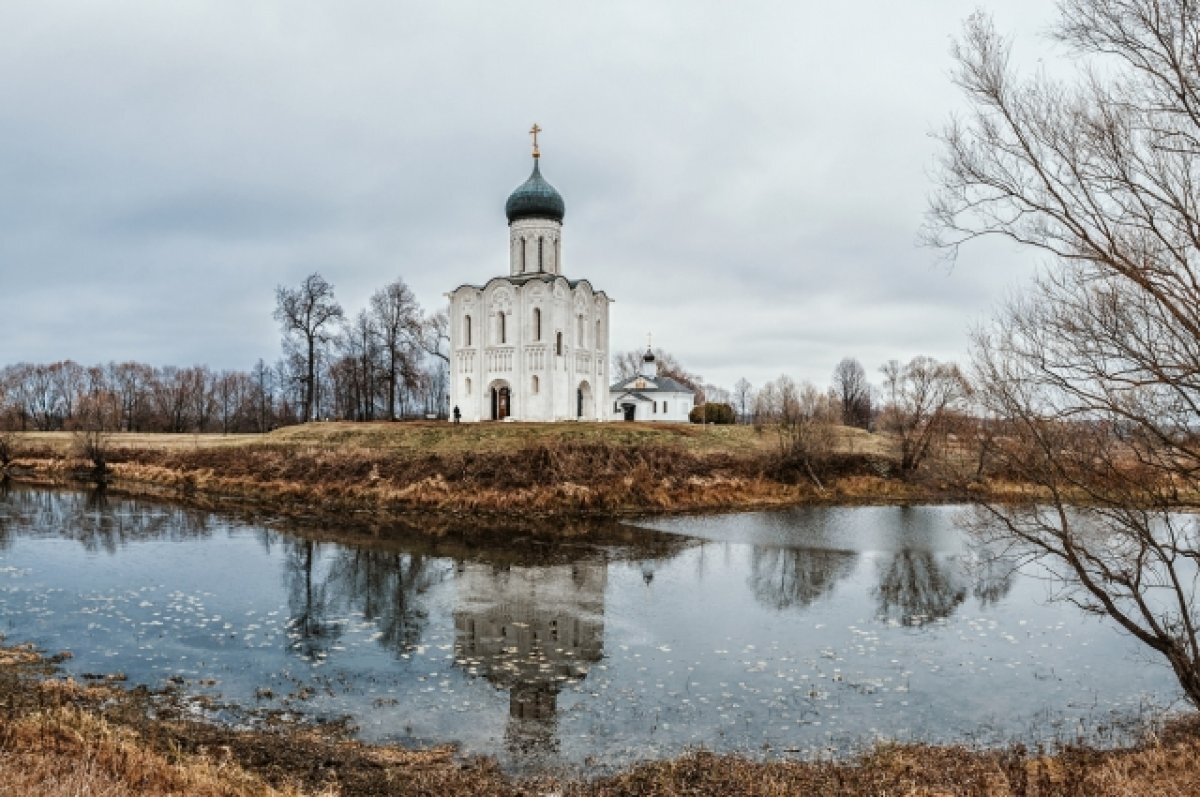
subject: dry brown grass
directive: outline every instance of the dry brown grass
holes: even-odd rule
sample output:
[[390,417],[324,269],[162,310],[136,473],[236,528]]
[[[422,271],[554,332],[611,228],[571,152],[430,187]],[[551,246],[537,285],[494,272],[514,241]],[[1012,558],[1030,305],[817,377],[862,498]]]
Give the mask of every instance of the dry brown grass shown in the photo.
[[[477,452],[500,452],[533,445],[583,444],[592,443],[621,447],[670,446],[698,452],[718,452],[732,455],[770,453],[778,448],[778,438],[772,430],[757,431],[746,425],[705,425],[658,423],[505,423],[453,424],[435,421],[406,422],[324,422],[284,427],[267,434],[222,435],[218,434],[106,433],[110,449],[145,450],[185,450],[203,448],[266,445],[302,449],[356,448],[380,451],[428,453]],[[894,442],[887,436],[847,427],[835,428],[838,451],[892,457]],[[12,432],[13,443],[18,449],[51,451],[67,455],[73,437],[71,432]]]
[[0,782],[14,794],[50,797],[84,795],[123,797],[127,795],[193,795],[197,797],[263,797],[316,794],[335,795],[335,790],[310,791],[289,786],[278,790],[223,755],[176,754],[168,756],[149,748],[135,731],[115,725],[93,713],[66,705],[25,716],[7,724],[1,735],[4,753],[0,761]]
[[[894,478],[892,439],[841,426],[835,429],[836,445],[820,487],[781,459],[778,434],[745,426],[699,426],[687,424],[503,423],[453,425],[444,422],[378,423],[315,423],[249,436],[120,434],[105,439],[106,479],[128,491],[201,500],[227,498],[288,513],[329,511],[383,513],[432,512],[554,515],[605,514],[762,508],[806,502],[893,502],[963,497],[963,491],[931,481],[912,483]],[[17,470],[51,479],[86,478],[96,471],[71,453],[69,433],[17,434]]]
[[1200,739],[1191,734],[1187,739],[1168,743],[1152,743],[1137,749],[1112,751],[1070,750],[1052,756],[1032,755],[1018,749],[989,752],[915,745],[886,746],[853,763],[752,762],[740,757],[695,753],[668,761],[647,763],[612,777],[591,784],[573,784],[563,792],[571,797],[613,797],[631,795],[662,797],[697,797],[711,795],[744,795],[748,797],[781,797],[786,794],[813,797],[1148,797],[1193,797],[1200,793]]
[[[234,446],[251,444],[267,437],[266,435],[175,434],[163,433],[136,433],[110,432],[104,434],[109,446],[115,449],[183,449],[218,446]],[[13,432],[13,443],[20,451],[33,450],[46,450],[66,455],[70,450],[76,434],[70,432]]]
[[371,449],[436,453],[467,452],[501,452],[533,445],[549,446],[598,443],[606,446],[625,447],[670,446],[692,451],[750,453],[768,449],[774,441],[746,426],[698,426],[690,424],[616,423],[487,423],[454,425],[445,422],[365,423],[333,422],[286,427],[269,434],[269,442],[295,446],[354,446]]

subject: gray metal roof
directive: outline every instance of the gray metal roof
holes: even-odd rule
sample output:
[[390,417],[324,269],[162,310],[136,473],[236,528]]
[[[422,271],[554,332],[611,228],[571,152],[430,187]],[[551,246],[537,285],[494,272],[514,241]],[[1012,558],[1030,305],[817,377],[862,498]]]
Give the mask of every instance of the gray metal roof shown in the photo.
[[[653,392],[662,393],[671,392],[693,394],[692,389],[668,377],[655,377],[635,376],[623,380],[610,386],[610,392],[631,392],[635,391],[643,393]],[[643,379],[650,385],[646,387],[626,387],[630,383],[638,379]]]
[[647,402],[653,402],[654,400],[636,392],[626,392],[614,399],[614,402],[618,402],[623,399],[630,398]]

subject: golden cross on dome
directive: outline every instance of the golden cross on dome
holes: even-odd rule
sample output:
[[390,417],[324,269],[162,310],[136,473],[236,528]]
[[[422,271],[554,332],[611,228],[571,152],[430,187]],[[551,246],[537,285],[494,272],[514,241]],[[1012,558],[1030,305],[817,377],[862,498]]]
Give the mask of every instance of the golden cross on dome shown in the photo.
[[535,122],[529,133],[532,135],[533,145],[533,158],[539,158],[540,156],[537,137],[542,130]]

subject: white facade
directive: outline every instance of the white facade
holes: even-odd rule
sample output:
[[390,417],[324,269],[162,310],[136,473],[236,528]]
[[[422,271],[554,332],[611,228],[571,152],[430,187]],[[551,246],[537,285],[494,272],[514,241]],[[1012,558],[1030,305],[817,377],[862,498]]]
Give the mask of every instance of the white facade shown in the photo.
[[494,277],[482,286],[464,285],[449,293],[451,404],[463,422],[511,419],[525,421],[606,420],[610,418],[608,384],[609,299],[604,292],[595,290],[588,280],[569,280],[562,275],[562,199],[541,177],[535,163],[534,174],[508,201],[510,275]]
[[612,385],[610,391],[613,396],[610,409],[612,419],[618,421],[688,422],[690,413],[694,407],[694,394],[690,389],[670,378],[658,376],[655,358],[651,351],[646,351],[640,374]]

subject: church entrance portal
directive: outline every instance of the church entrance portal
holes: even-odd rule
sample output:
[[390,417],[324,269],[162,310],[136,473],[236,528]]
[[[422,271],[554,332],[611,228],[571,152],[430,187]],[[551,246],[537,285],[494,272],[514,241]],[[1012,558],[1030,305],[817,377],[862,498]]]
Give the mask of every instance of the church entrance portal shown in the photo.
[[510,388],[506,385],[499,385],[492,388],[491,394],[492,406],[492,420],[503,420],[511,415],[511,395]]
[[592,398],[590,385],[587,381],[581,382],[577,390],[577,418],[582,418],[584,415],[584,410],[585,406],[590,406]]
[[623,419],[627,422],[632,422],[635,420],[636,406],[635,404],[621,404],[624,416]]

